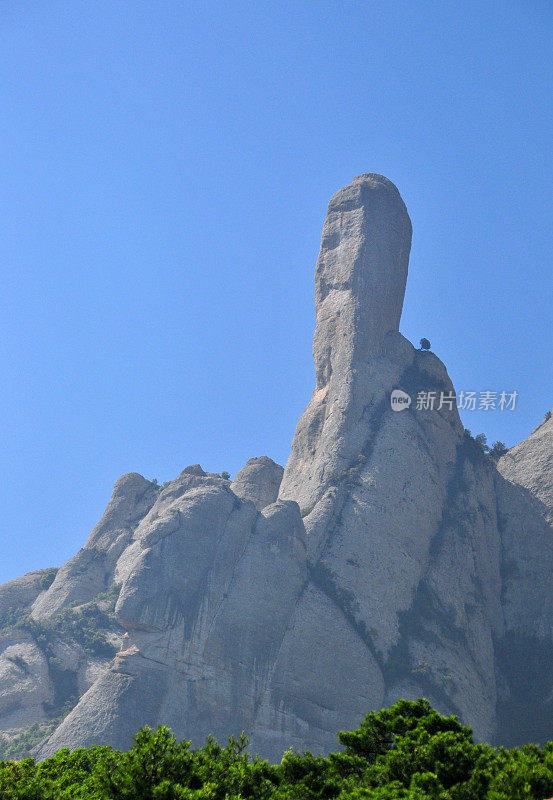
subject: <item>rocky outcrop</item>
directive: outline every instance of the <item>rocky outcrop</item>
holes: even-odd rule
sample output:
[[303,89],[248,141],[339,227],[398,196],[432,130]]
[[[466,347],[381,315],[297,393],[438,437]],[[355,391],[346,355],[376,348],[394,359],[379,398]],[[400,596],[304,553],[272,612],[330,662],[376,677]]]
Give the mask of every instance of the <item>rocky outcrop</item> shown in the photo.
[[99,594],[107,590],[114,583],[114,570],[117,560],[129,543],[133,533],[140,521],[150,509],[156,500],[158,493],[157,485],[148,481],[136,473],[130,473],[119,478],[114,487],[112,495],[105,512],[100,521],[91,533],[83,548],[58,571],[55,579],[49,589],[38,596],[32,608],[32,617],[38,620],[50,619],[63,608],[71,604],[90,602]]
[[243,499],[251,500],[259,511],[277,500],[284,470],[270,458],[263,456],[256,458],[249,459],[245,466],[237,473],[231,484],[231,488],[234,494]]
[[290,619],[307,580],[305,533],[296,502],[276,501],[259,513],[252,502],[238,498],[223,479],[184,472],[158,496],[158,500],[134,533],[133,541],[118,561],[117,572],[123,583],[115,611],[119,623],[130,633],[126,647],[61,725],[41,753],[52,753],[62,742],[71,746],[102,741],[125,747],[131,732],[147,721],[152,725],[165,718],[182,736],[187,728],[200,740],[210,732],[222,737],[237,726],[250,731]]
[[546,418],[532,433],[528,438],[508,451],[499,461],[498,468],[501,473],[506,479],[527,489],[543,506],[543,515],[549,523],[553,524],[553,417],[550,413]]
[[53,699],[53,687],[50,679],[47,659],[30,634],[19,631],[0,634],[0,730],[15,730],[47,721],[47,714],[45,708]]
[[280,492],[281,498],[295,498],[303,508],[310,508],[325,490],[329,476],[347,469],[370,435],[383,402],[389,402],[389,386],[398,380],[413,358],[413,347],[397,333],[399,326],[405,288],[411,240],[411,223],[404,204],[395,186],[383,176],[369,174],[356,177],[350,185],[336,193],[329,203],[315,275],[316,325],[313,349],[316,373],[316,387],[310,402],[298,423]]
[[[405,283],[404,260],[409,252],[410,224],[398,192],[379,176],[361,176],[330,200],[316,272],[317,326],[313,342],[318,385],[298,424],[280,491],[281,498],[295,497],[302,504],[313,576],[329,596],[336,598],[377,659],[384,686],[382,705],[402,697],[428,696],[438,708],[457,711],[482,738],[512,740],[512,687],[502,673],[506,641],[517,639],[525,629],[542,644],[548,641],[553,610],[553,595],[546,577],[553,564],[551,531],[540,517],[536,504],[518,487],[508,485],[470,437],[465,436],[454,403],[447,402],[455,393],[443,364],[432,354],[415,350],[397,331],[400,313],[387,300],[391,290],[401,301]],[[410,395],[411,405],[398,413],[390,407],[393,389]],[[436,398],[433,408],[416,408],[419,393]],[[376,241],[385,229],[387,240],[376,252],[363,244]],[[548,695],[531,704],[535,712]],[[329,266],[335,281],[328,292]],[[356,303],[365,309],[362,324]],[[384,191],[388,203],[383,210],[381,198]],[[547,444],[540,460],[547,463]]]
[[78,554],[58,570],[51,569],[34,572],[0,587],[0,731],[10,734],[38,722],[48,730],[90,687],[106,669],[120,640],[120,629],[113,614],[113,608],[118,592],[114,571],[118,557],[128,544],[138,523],[158,497],[159,487],[133,472],[119,479],[103,516]]
[[0,625],[4,625],[9,622],[13,622],[13,611],[21,612],[30,607],[41,593],[48,589],[54,580],[58,569],[45,569],[31,572],[21,577],[6,583],[0,586]]
[[[133,473],[119,480],[104,516],[79,554],[48,579],[29,577],[0,588],[0,608],[13,617],[13,598],[21,598],[36,624],[68,625],[64,615],[100,609],[101,635],[112,644],[117,624],[122,647],[113,660],[92,658],[88,641],[64,642],[51,633],[48,653],[26,651],[30,669],[24,680],[10,654],[37,645],[31,622],[20,634],[9,629],[0,660],[12,698],[3,699],[6,719],[23,721],[51,706],[60,690],[45,666],[55,651],[80,698],[38,753],[43,758],[61,747],[103,743],[125,748],[140,725],[164,723],[198,744],[209,732],[221,739],[245,729],[253,751],[275,760],[290,746],[322,753],[335,747],[335,731],[357,725],[363,714],[404,697],[427,696],[439,710],[458,713],[481,738],[508,744],[548,736],[553,725],[553,682],[549,668],[553,651],[552,421],[547,421],[496,464],[462,428],[446,368],[434,354],[417,350],[398,332],[411,239],[411,223],[396,187],[380,175],[359,175],[330,200],[316,271],[315,390],[296,430],[285,471],[267,457],[251,459],[231,482],[194,464],[162,488]],[[393,407],[392,392],[411,402]]]

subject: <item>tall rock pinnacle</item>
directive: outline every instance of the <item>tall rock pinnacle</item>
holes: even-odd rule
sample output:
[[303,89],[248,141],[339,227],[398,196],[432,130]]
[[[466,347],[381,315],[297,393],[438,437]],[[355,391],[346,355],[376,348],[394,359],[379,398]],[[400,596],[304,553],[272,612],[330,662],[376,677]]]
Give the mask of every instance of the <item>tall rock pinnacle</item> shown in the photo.
[[281,488],[280,497],[297,500],[302,508],[311,508],[324,492],[330,475],[351,467],[355,458],[361,453],[373,428],[375,410],[414,357],[414,349],[398,332],[405,290],[412,233],[411,222],[404,203],[395,185],[381,175],[369,173],[359,176],[332,197],[328,207],[316,269],[316,327],[313,346],[316,374],[316,390],[298,424]]
[[317,321],[314,339],[314,354],[318,390],[327,384],[333,371],[343,372],[359,361],[364,361],[379,352],[385,335],[390,331],[398,331],[406,285],[412,230],[407,210],[396,187],[383,176],[369,173],[358,176],[347,186],[338,191],[330,200],[322,235],[321,247],[316,268],[316,309]]

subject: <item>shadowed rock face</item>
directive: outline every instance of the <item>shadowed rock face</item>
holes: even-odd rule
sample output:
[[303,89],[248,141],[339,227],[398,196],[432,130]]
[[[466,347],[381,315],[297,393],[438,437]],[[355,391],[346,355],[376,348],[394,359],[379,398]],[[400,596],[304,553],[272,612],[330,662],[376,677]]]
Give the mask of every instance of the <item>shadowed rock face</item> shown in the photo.
[[[553,550],[551,472],[553,446],[550,420],[495,464],[464,431],[454,403],[428,409],[391,410],[390,393],[399,388],[415,399],[420,391],[448,397],[454,391],[445,367],[434,354],[417,350],[399,332],[412,228],[398,190],[383,176],[369,174],[357,177],[330,200],[316,272],[315,391],[298,424],[285,472],[268,457],[252,458],[230,483],[194,464],[162,489],[133,473],[119,480],[104,516],[81,551],[57,572],[50,587],[38,572],[0,588],[0,609],[9,618],[15,603],[39,621],[55,620],[60,610],[91,602],[109,587],[118,597],[108,622],[125,633],[122,651],[111,661],[89,658],[79,643],[55,641],[56,653],[78,684],[80,700],[38,753],[42,758],[62,747],[106,743],[125,748],[140,725],[169,724],[177,735],[200,743],[209,732],[221,739],[245,729],[254,752],[278,761],[287,747],[323,752],[336,748],[335,731],[356,726],[365,713],[404,697],[427,696],[440,711],[458,713],[480,738],[510,744],[549,736],[553,723],[551,660],[553,656]],[[56,692],[47,657],[31,634],[0,629],[0,727],[20,727],[52,703]],[[14,654],[28,660],[28,670],[17,670]]]
[[499,461],[498,469],[505,478],[526,488],[539,500],[543,503],[545,516],[549,524],[553,523],[553,416],[548,417],[532,433],[527,439],[509,450]]

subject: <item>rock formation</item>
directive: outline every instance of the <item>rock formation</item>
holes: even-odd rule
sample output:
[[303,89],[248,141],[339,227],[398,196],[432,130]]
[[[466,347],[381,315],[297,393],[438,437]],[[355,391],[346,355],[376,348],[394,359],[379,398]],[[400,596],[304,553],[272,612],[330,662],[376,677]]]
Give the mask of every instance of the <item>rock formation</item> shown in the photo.
[[[55,720],[55,729],[37,751],[41,758],[61,748],[102,742],[125,748],[140,725],[165,723],[197,744],[210,732],[221,739],[245,729],[253,751],[277,760],[288,746],[322,753],[336,747],[335,731],[357,725],[364,714],[403,697],[427,696],[440,710],[457,712],[479,737],[505,744],[550,736],[553,725],[551,662],[553,651],[552,421],[547,421],[496,464],[462,428],[446,368],[434,354],[417,350],[398,332],[411,242],[411,222],[396,187],[380,175],[359,175],[330,200],[316,271],[315,391],[298,425],[285,471],[267,457],[251,459],[231,482],[193,465],[162,489],[133,473],[118,480],[104,516],[80,552],[57,572],[33,573],[0,588],[0,677],[0,731],[21,730],[32,721]],[[400,413],[392,409],[390,396],[397,389],[414,399]],[[433,393],[435,407],[419,408],[415,400],[420,392]]]
[[[313,348],[316,372],[316,387],[312,398],[297,427],[281,490],[281,497],[293,497],[305,508],[309,508],[324,490],[330,474],[342,471],[359,451],[359,441],[370,435],[372,414],[384,399],[391,380],[397,379],[407,365],[413,349],[398,333],[406,281],[411,239],[411,223],[404,204],[395,186],[383,176],[369,174],[356,177],[350,185],[337,192],[329,203],[315,275],[316,299],[316,326]],[[381,373],[383,354],[389,351],[392,358],[385,358],[385,364],[392,372]]]
[[270,458],[263,456],[256,458],[249,459],[245,466],[238,472],[231,484],[231,488],[234,494],[243,500],[251,500],[259,511],[277,500],[284,470]]
[[501,473],[505,478],[525,488],[543,504],[544,515],[549,524],[553,523],[553,417],[550,412],[544,420],[532,433],[526,440],[512,448],[500,460],[498,466]]

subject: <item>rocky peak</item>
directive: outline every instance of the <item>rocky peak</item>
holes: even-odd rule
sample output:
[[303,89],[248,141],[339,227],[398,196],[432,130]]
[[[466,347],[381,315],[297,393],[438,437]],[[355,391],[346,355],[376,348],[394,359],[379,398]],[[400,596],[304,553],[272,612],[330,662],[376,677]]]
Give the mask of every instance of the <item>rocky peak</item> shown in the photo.
[[390,331],[398,331],[406,283],[412,231],[411,222],[404,203],[395,185],[381,175],[368,173],[358,176],[347,186],[338,191],[329,202],[315,274],[316,327],[314,342],[317,389],[325,387],[334,371],[340,377],[357,362],[363,362],[380,351],[384,337]]
[[[280,490],[280,498],[297,500],[304,512],[310,512],[327,491],[332,477],[360,467],[359,458],[365,460],[384,415],[390,412],[390,393],[395,388],[429,390],[438,387],[448,392],[453,389],[445,368],[435,355],[418,352],[398,331],[407,277],[412,230],[410,218],[397,188],[384,176],[368,173],[357,177],[347,186],[337,192],[330,201],[324,225],[315,278],[316,325],[313,348],[316,371],[316,389],[298,424]],[[460,437],[462,429],[456,408],[444,415],[446,432],[455,427],[454,440]],[[433,422],[440,422],[438,413]]]
[[230,486],[234,494],[243,499],[251,500],[259,511],[277,500],[284,469],[267,456],[248,459],[246,464],[236,475]]
[[131,540],[133,532],[141,520],[150,510],[157,500],[159,487],[137,473],[129,473],[116,480],[109,503],[101,519],[92,531],[85,544],[76,555],[60,568],[52,585],[38,596],[33,606],[32,615],[36,620],[45,620],[52,617],[67,605],[88,602],[108,588],[113,581],[115,564]]

